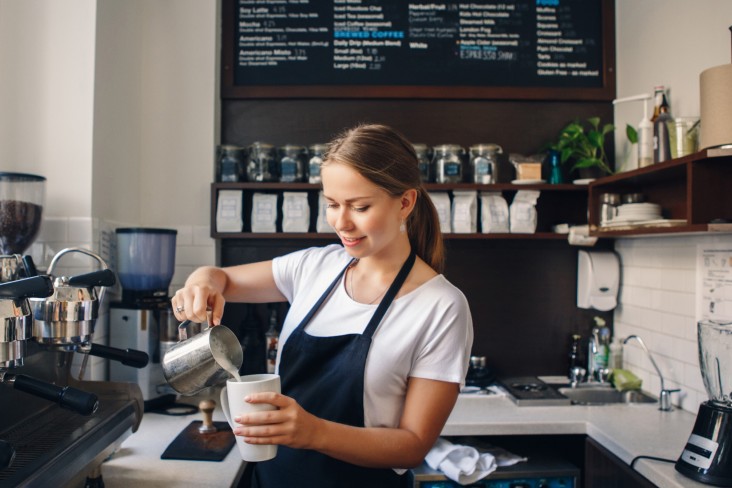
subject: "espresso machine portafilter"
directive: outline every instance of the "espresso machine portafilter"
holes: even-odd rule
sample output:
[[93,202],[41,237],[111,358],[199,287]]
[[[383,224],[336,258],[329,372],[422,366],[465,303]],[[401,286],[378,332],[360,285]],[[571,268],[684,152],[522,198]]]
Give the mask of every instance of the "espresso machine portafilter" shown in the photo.
[[[125,365],[137,368],[144,368],[150,360],[146,352],[130,349],[121,349],[98,344],[92,342],[95,324],[99,314],[99,310],[106,288],[114,285],[116,281],[115,273],[110,270],[102,258],[90,251],[82,248],[68,248],[59,252],[52,260],[47,271],[51,276],[59,259],[65,254],[76,252],[90,256],[99,262],[103,269],[73,277],[59,276],[54,279],[53,292],[45,298],[34,298],[30,300],[33,311],[33,338],[45,348],[85,354],[118,361]],[[87,357],[85,355],[79,375],[79,379],[83,378]],[[101,291],[97,294],[95,287],[99,287]]]
[[0,284],[0,317],[2,324],[0,343],[0,383],[10,386],[17,390],[55,402],[64,407],[85,415],[90,415],[96,411],[98,404],[96,395],[66,386],[59,386],[26,375],[10,373],[13,369],[22,366],[26,355],[28,342],[32,339],[32,316],[28,298],[44,298],[53,292],[51,280],[45,276],[37,276]]

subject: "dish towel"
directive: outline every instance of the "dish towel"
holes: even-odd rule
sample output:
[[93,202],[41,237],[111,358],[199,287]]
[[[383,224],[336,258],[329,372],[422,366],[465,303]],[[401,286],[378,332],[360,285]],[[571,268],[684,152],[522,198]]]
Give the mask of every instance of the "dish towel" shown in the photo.
[[441,471],[450,479],[462,485],[467,485],[475,482],[487,476],[499,467],[512,465],[527,460],[527,458],[516,455],[498,447],[485,448],[478,449],[471,446],[454,444],[443,438],[439,438],[425,458],[426,463],[433,469]]

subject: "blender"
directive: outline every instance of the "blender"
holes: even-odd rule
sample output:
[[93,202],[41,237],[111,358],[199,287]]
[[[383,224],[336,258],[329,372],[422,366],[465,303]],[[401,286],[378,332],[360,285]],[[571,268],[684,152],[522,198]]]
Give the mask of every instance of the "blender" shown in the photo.
[[702,377],[709,399],[701,404],[692,432],[682,454],[676,463],[675,469],[684,475],[699,482],[719,486],[732,486],[732,322],[700,321],[698,327],[699,360]]
[[[20,256],[36,238],[40,229],[45,189],[45,177],[30,174],[6,172],[0,172],[0,282],[9,282],[19,278],[33,276],[34,272],[24,272],[24,265]],[[25,267],[32,266],[32,262],[29,257],[23,258],[29,262]]]
[[176,240],[177,230],[169,229],[136,227],[116,229],[117,245],[117,272],[122,288],[122,300],[110,304],[110,344],[119,347],[127,347],[147,352],[151,361],[146,367],[134,370],[110,363],[110,380],[138,383],[143,395],[145,411],[167,407],[175,398],[174,392],[165,381],[161,361],[166,351],[178,341],[178,324],[172,312],[168,290],[174,272]]

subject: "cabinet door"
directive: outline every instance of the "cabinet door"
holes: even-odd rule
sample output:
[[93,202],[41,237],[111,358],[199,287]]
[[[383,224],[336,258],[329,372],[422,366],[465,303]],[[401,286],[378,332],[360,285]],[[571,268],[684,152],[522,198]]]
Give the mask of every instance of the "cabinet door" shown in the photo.
[[609,451],[592,439],[588,437],[585,443],[585,488],[654,488],[655,485],[633,470],[621,460]]

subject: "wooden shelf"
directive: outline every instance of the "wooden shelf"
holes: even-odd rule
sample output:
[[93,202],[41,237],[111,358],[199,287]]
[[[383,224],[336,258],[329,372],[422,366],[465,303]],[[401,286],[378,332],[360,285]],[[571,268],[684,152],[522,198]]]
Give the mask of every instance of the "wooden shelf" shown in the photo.
[[[571,184],[513,184],[509,183],[487,184],[464,183],[448,184],[429,183],[424,186],[430,192],[448,192],[464,190],[499,192],[506,193],[509,205],[513,194],[521,190],[537,190],[542,193],[537,203],[537,232],[532,234],[487,234],[477,233],[461,234],[453,233],[445,234],[444,238],[450,240],[462,240],[469,239],[478,240],[499,239],[503,240],[516,239],[524,240],[531,239],[567,240],[567,235],[550,232],[552,226],[559,223],[582,224],[587,222],[587,202],[588,186]],[[259,182],[211,183],[211,237],[217,239],[285,239],[324,240],[335,239],[335,235],[311,232],[305,233],[251,233],[247,222],[252,206],[252,195],[257,192],[275,193],[280,194],[285,191],[307,191],[311,214],[310,229],[314,229],[317,216],[313,210],[318,208],[318,193],[322,188],[320,184],[299,183]],[[217,232],[215,227],[217,199],[220,190],[241,190],[243,198],[242,212],[245,217],[244,232],[228,233]],[[277,229],[281,229],[281,223],[278,219]]]
[[[732,178],[732,149],[708,149],[680,158],[595,180],[589,186],[589,218],[591,235],[599,237],[613,237],[691,234],[706,232],[732,232],[732,215],[732,193],[729,189]],[[601,197],[603,193],[643,193],[646,202],[661,204],[663,219],[684,220],[686,224],[654,227],[639,225],[632,229],[630,225],[617,228],[603,228],[599,226],[599,212]]]

